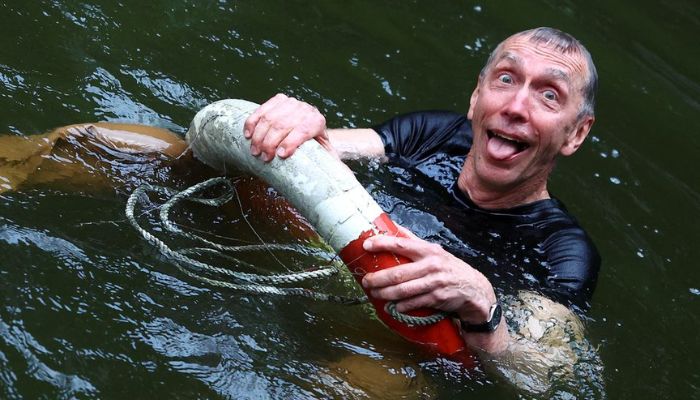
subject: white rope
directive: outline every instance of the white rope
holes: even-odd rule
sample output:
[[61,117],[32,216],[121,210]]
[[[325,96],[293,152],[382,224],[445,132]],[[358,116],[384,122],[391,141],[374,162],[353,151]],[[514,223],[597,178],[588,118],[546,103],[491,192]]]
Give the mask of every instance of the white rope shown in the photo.
[[[193,254],[210,253],[229,260],[238,266],[248,264],[222,252],[266,251],[291,251],[321,255],[322,250],[312,250],[304,246],[283,244],[270,244],[235,246],[222,245],[184,231],[174,224],[169,217],[170,210],[179,202],[186,200],[206,205],[219,206],[231,200],[234,196],[235,191],[230,181],[222,176],[204,181],[179,192],[163,187],[151,185],[140,186],[130,195],[126,205],[125,213],[129,222],[146,241],[158,249],[160,253],[186,275],[213,286],[251,293],[286,296],[290,295],[345,304],[359,304],[367,301],[366,296],[356,297],[348,297],[316,292],[310,289],[294,287],[279,287],[274,285],[295,283],[307,280],[329,277],[336,274],[340,271],[339,263],[332,260],[329,266],[309,271],[285,274],[265,275],[245,273],[204,263],[189,256]],[[207,247],[198,247],[174,250],[159,238],[140,226],[135,216],[135,210],[138,203],[148,199],[147,192],[152,192],[171,197],[162,206],[159,214],[162,225],[170,232],[202,243]],[[194,197],[197,193],[217,185],[222,185],[226,191],[222,196],[211,198]],[[229,282],[204,276],[200,273],[223,275],[235,282]]]

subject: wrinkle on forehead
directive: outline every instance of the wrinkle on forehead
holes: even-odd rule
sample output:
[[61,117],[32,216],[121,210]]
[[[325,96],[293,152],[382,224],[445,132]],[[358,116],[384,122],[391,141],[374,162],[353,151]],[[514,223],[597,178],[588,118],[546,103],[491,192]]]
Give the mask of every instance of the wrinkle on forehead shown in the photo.
[[525,62],[517,53],[531,53],[561,67],[561,69],[553,68],[549,68],[547,71],[556,77],[564,80],[570,84],[575,81],[582,86],[587,76],[588,70],[583,57],[577,53],[565,53],[548,44],[534,44],[525,37],[516,37],[508,40],[503,44],[503,48],[500,55],[496,61],[499,62],[505,59],[517,65],[521,65]]

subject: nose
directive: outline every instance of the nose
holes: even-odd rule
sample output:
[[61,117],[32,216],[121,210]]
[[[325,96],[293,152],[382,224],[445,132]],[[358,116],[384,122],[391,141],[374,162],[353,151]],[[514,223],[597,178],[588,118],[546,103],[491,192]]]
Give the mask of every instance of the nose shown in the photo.
[[506,103],[503,111],[508,117],[516,122],[523,122],[527,121],[529,113],[528,103],[529,101],[529,94],[527,88],[524,86],[515,91],[514,91]]

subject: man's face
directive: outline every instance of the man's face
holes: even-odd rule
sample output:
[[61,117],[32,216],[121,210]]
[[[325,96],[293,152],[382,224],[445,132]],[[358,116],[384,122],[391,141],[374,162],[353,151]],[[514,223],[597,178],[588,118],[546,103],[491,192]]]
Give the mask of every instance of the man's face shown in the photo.
[[584,59],[578,55],[563,54],[549,46],[529,42],[527,37],[514,37],[505,42],[472,94],[468,116],[472,121],[474,140],[465,168],[472,169],[473,175],[486,187],[499,191],[522,190],[544,184],[553,167],[558,154],[569,155],[575,152],[585,138],[593,122],[593,116],[576,120],[583,101],[582,89],[588,72]]

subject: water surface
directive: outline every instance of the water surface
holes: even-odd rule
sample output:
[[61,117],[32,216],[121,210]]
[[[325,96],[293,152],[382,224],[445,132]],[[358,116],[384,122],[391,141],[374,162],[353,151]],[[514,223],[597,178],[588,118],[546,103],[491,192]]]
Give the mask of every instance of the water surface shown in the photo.
[[[104,120],[148,124],[183,133],[197,110],[216,99],[236,97],[260,102],[282,91],[318,106],[332,127],[364,127],[405,111],[440,108],[465,111],[478,72],[489,53],[501,39],[516,31],[542,25],[558,27],[577,36],[592,51],[601,79],[597,121],[588,140],[574,157],[561,161],[551,180],[551,192],[564,201],[597,243],[604,262],[587,324],[590,341],[598,345],[609,399],[700,399],[700,346],[695,333],[700,327],[700,274],[697,270],[700,205],[699,173],[693,165],[700,149],[700,73],[697,68],[700,10],[693,0],[578,3],[574,1],[488,2],[354,1],[350,2],[38,1],[2,1],[0,5],[0,132],[17,136],[39,133],[70,123]],[[419,376],[435,397],[515,398],[517,392],[493,376],[460,376],[441,360],[430,360],[367,316],[367,310],[301,300],[251,296],[212,288],[183,276],[140,239],[124,219],[123,208],[134,181],[114,190],[45,185],[0,195],[0,398],[116,398],[137,397],[212,398],[291,398],[362,397],[363,386],[376,399],[387,394],[340,374],[339,359],[359,360],[360,370],[399,376]],[[236,216],[194,206],[180,211],[181,222],[250,241],[255,239],[247,228],[227,222]],[[359,165],[365,184],[379,194],[396,178],[390,168]],[[255,228],[270,241],[286,239],[277,226],[260,222]],[[197,180],[198,171],[166,183],[180,187]],[[276,270],[296,267],[291,262],[282,267],[269,257],[259,263]],[[342,285],[325,283],[319,289],[343,291]]]

